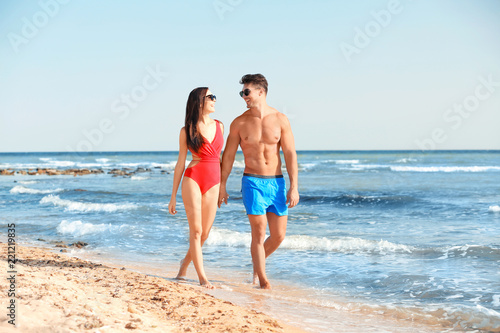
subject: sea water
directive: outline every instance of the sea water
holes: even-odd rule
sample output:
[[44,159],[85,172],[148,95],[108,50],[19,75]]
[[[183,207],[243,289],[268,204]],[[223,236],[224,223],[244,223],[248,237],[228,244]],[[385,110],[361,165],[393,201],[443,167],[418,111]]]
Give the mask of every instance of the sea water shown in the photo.
[[[418,322],[443,330],[500,331],[500,151],[436,151],[422,152],[400,151],[333,152],[327,151],[298,151],[300,204],[290,211],[286,239],[266,263],[267,275],[278,291],[263,297],[296,305],[294,321],[314,331],[335,331],[326,313],[342,310],[357,313],[394,317],[401,321]],[[0,169],[26,170],[30,168],[87,168],[104,170],[105,174],[78,176],[0,176],[1,236],[6,243],[7,225],[15,222],[17,238],[28,243],[72,242],[81,241],[90,244],[79,253],[94,253],[119,263],[138,263],[158,269],[176,266],[188,249],[188,225],[179,190],[176,216],[169,215],[168,210],[177,152],[105,152],[80,154],[64,153],[0,153]],[[250,229],[241,198],[241,178],[244,166],[243,156],[238,153],[227,187],[230,196],[229,203],[218,210],[213,228],[203,250],[207,274],[229,277],[218,282],[222,290],[232,290],[231,285],[244,285],[251,276]],[[127,177],[108,174],[114,168],[149,169]],[[160,273],[167,278],[175,276],[176,270]],[[311,319],[314,310],[321,314]]]

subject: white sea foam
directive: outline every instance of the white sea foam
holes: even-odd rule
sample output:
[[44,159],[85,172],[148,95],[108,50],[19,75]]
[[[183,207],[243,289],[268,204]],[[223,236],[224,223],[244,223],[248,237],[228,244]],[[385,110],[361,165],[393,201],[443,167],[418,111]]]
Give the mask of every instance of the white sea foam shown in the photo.
[[395,163],[401,163],[416,162],[417,160],[413,158],[401,158],[403,159],[396,160]]
[[306,171],[316,166],[318,164],[316,163],[300,163],[299,166],[299,170],[304,171]]
[[95,159],[96,162],[103,164],[105,164],[109,162],[109,159],[107,158],[98,158],[100,159]]
[[444,172],[448,173],[455,172],[481,172],[496,171],[500,171],[500,166],[397,166],[391,165],[369,164],[356,164],[351,167],[356,170],[373,169],[389,169],[396,172],[428,172],[426,173],[435,172]]
[[500,206],[498,205],[494,205],[496,206],[490,206],[489,208],[489,212],[500,213]]
[[38,183],[38,181],[31,180],[29,181],[18,181],[18,183],[25,185],[30,185]]
[[492,305],[496,307],[500,307],[500,294],[497,294],[492,296]]
[[242,233],[225,229],[221,229],[213,228],[208,239],[206,240],[207,244],[225,246],[231,247],[250,246],[251,238],[251,234],[247,233]]
[[64,220],[58,225],[57,230],[58,232],[65,235],[70,235],[78,237],[89,234],[95,234],[107,232],[107,233],[112,232],[119,232],[123,226],[114,226],[110,224],[100,224],[84,223],[81,221],[70,221]]
[[55,206],[64,207],[68,211],[94,212],[115,212],[121,210],[137,209],[137,206],[133,204],[123,204],[121,205],[109,203],[106,204],[96,203],[80,202],[63,199],[62,200],[59,196],[50,194],[51,195],[46,196],[41,199],[40,204],[47,204],[51,203]]
[[78,162],[80,163],[75,163],[75,167],[80,168],[100,168],[104,166],[103,164],[99,163],[84,163]]
[[408,172],[479,172],[496,171],[500,171],[500,167],[494,166],[470,166],[466,167],[452,166],[430,166],[426,167],[422,166],[417,167],[413,166],[391,166],[391,171]]
[[245,162],[243,161],[235,160],[233,166],[233,168],[237,168],[244,169],[245,167]]
[[11,189],[10,192],[12,194],[42,194],[57,193],[65,190],[59,188],[55,189],[43,190],[33,189],[20,185],[18,185]]
[[135,176],[135,175],[131,177],[131,180],[135,180],[138,181],[150,179],[149,177],[141,176]]
[[50,161],[47,163],[51,166],[58,167],[72,167],[76,165],[76,163],[72,161]]
[[346,253],[381,253],[381,254],[397,252],[403,252],[412,253],[413,248],[409,246],[399,244],[395,244],[384,240],[376,241],[350,237],[346,237],[335,239],[321,238],[309,236],[288,236],[283,242],[281,247],[285,248],[303,250],[330,251]]
[[361,162],[358,160],[335,160],[333,161],[337,164],[357,164]]
[[151,167],[155,168],[159,167],[163,169],[167,169],[172,170],[174,169],[177,162],[176,161],[172,161],[168,163],[154,163],[156,162],[151,163]]
[[39,158],[39,160],[44,162],[48,162],[52,160],[52,158]]
[[[413,247],[400,244],[396,244],[383,240],[378,241],[349,237],[344,237],[336,239],[329,239],[325,237],[321,238],[309,236],[298,235],[286,236],[280,247],[293,250],[331,251],[335,252],[350,253],[378,253],[382,254],[393,253],[411,253],[414,249]],[[249,247],[251,242],[251,233],[241,233],[234,231],[223,229],[218,229],[214,228],[207,240],[208,244],[232,247]]]

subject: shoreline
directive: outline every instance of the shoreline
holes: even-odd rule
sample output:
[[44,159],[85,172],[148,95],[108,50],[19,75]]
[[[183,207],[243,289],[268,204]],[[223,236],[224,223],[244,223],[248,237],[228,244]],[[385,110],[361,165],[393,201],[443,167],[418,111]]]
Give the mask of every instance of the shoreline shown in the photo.
[[[308,291],[277,282],[271,291],[261,290],[252,285],[243,274],[225,272],[211,273],[212,281],[217,289],[207,290],[199,286],[193,269],[189,269],[186,281],[177,281],[173,277],[177,268],[168,263],[160,268],[144,264],[117,261],[107,257],[80,251],[79,247],[72,247],[80,253],[69,253],[58,247],[53,248],[29,243],[16,246],[18,294],[19,315],[16,322],[21,325],[14,331],[4,313],[0,313],[0,328],[12,332],[30,332],[36,328],[38,332],[89,332],[90,328],[97,332],[122,332],[135,328],[145,332],[288,332],[296,333],[311,332],[439,332],[444,328],[396,319],[393,315],[361,311],[350,311],[343,308],[327,307],[303,301],[311,296]],[[0,258],[5,259],[7,243],[0,243],[3,251]],[[3,294],[0,298],[2,304],[8,304],[8,300]],[[28,324],[35,322],[40,326]]]
[[[0,295],[1,302],[6,307],[14,298],[16,306],[14,313],[17,328],[8,323],[7,311],[0,312],[0,329],[5,332],[87,332],[122,332],[136,329],[142,332],[293,332],[300,333],[306,331],[288,325],[261,312],[245,308],[207,294],[202,288],[175,282],[162,278],[132,271],[125,268],[118,268],[68,256],[63,253],[58,254],[43,248],[15,245],[16,255],[14,292],[16,297],[8,298],[7,293]],[[2,250],[1,259],[7,263],[7,243],[0,243]],[[9,289],[7,279],[2,279],[2,290],[4,285]]]

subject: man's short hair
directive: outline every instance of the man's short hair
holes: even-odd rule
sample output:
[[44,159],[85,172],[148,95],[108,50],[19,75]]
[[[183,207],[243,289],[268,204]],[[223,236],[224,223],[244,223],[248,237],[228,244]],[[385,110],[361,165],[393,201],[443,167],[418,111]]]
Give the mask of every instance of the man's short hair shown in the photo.
[[245,74],[241,79],[239,83],[242,84],[252,84],[259,87],[264,89],[267,96],[268,88],[268,83],[265,77],[261,74]]

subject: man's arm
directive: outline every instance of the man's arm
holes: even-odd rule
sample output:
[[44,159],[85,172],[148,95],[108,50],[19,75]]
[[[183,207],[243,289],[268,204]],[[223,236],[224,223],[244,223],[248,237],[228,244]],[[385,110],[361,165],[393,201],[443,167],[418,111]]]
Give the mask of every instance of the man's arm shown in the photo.
[[238,147],[240,143],[240,139],[239,130],[236,120],[232,122],[223,154],[222,158],[221,171],[221,179],[220,190],[219,194],[218,207],[220,208],[223,201],[227,205],[227,200],[229,196],[226,190],[226,186],[227,180],[232,169]]
[[284,155],[287,172],[289,176],[290,184],[290,188],[287,194],[287,202],[289,205],[289,209],[297,205],[300,199],[298,189],[298,167],[297,156],[295,148],[294,138],[288,118],[284,115],[280,113],[281,124],[282,128],[281,139],[281,147]]

